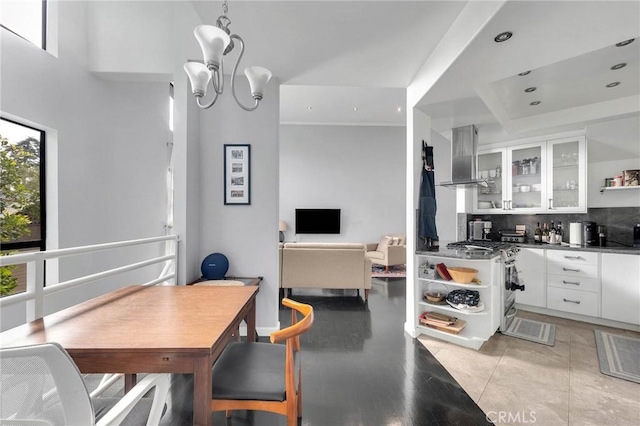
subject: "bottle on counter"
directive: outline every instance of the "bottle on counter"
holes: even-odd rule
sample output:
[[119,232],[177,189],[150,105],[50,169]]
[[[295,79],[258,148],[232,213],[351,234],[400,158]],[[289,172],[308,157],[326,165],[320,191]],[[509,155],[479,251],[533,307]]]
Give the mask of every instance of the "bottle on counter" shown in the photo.
[[540,227],[540,222],[537,222],[537,225],[534,232],[534,242],[537,243],[541,243],[542,241],[542,231]]
[[556,242],[556,230],[553,219],[551,222],[551,228],[549,229],[548,242],[552,244],[555,244]]
[[558,243],[562,243],[563,241],[563,237],[562,222],[560,221],[556,229],[556,242]]
[[549,241],[549,230],[547,222],[543,223],[542,236],[541,241],[544,243],[548,243]]

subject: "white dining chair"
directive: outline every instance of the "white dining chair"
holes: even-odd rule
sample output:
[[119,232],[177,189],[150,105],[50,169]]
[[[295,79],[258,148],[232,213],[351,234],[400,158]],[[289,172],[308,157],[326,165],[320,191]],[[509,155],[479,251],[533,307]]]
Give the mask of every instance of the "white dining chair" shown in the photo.
[[[79,370],[65,349],[57,343],[42,344],[0,349],[0,425],[24,425],[81,426],[90,425],[105,426],[120,425],[125,419],[133,424],[158,425],[163,413],[170,385],[170,374],[150,374],[146,376],[123,397],[116,400],[115,405],[107,409],[102,408],[97,419],[96,411]],[[154,391],[150,411],[133,409],[139,406],[142,399],[152,388]]]

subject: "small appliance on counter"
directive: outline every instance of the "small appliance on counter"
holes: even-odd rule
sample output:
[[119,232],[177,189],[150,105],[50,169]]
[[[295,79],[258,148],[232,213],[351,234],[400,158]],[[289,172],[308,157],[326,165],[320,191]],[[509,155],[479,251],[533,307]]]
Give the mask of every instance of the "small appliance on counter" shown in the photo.
[[522,233],[515,231],[502,231],[501,234],[501,241],[503,242],[520,243],[525,243],[526,241],[526,235]]
[[601,247],[606,247],[607,238],[606,233],[606,226],[599,225],[597,228],[598,230],[598,245]]
[[489,235],[492,229],[492,221],[475,220],[469,222],[468,237],[468,241],[476,241],[489,240]]
[[633,247],[636,248],[640,248],[640,224],[636,224],[634,225],[633,236]]
[[583,224],[582,229],[583,230],[582,237],[582,246],[598,246],[598,234],[597,230],[596,223],[591,221],[585,221],[581,223]]
[[571,222],[569,230],[569,244],[573,246],[580,246],[582,243],[582,235],[583,231],[581,222]]

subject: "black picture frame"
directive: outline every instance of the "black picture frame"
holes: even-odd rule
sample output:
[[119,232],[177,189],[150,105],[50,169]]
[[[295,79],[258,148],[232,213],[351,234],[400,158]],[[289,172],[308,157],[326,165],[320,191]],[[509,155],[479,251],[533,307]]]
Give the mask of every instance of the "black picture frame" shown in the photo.
[[224,205],[251,205],[250,170],[250,144],[224,144]]

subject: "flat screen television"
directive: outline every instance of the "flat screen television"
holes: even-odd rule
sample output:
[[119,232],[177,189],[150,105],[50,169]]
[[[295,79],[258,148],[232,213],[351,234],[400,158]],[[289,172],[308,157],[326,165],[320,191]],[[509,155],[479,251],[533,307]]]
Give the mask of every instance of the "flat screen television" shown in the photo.
[[295,214],[295,234],[340,234],[340,227],[341,209],[296,209]]

